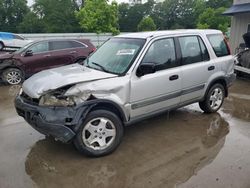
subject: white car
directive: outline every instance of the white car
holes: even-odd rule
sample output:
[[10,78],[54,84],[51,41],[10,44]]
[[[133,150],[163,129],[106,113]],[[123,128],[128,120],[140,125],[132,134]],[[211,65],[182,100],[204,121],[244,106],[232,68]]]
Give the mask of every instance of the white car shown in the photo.
[[20,48],[33,41],[30,40],[27,40],[25,39],[21,36],[16,34],[5,32],[0,32],[0,50],[3,50],[3,48]]
[[125,126],[173,109],[198,102],[202,110],[206,113],[213,113],[219,110],[223,103],[224,98],[228,96],[228,88],[235,79],[234,68],[234,59],[221,31],[213,30],[179,30],[175,31],[163,31],[136,33],[121,35],[112,38],[105,43],[82,64],[71,65],[40,72],[24,82],[23,89],[16,98],[15,103],[17,113],[24,118],[33,128],[44,134],[52,136],[61,141],[66,142],[72,141],[80,152],[92,156],[102,156],[113,152],[120,144]]

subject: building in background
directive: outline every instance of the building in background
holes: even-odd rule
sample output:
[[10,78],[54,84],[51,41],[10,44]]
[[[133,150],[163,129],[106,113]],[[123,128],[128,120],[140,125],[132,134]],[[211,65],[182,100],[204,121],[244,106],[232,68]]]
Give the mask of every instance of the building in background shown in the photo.
[[230,41],[231,48],[233,53],[235,53],[237,47],[242,43],[244,43],[244,41],[242,37],[246,32],[250,32],[250,0],[234,0],[234,2],[232,6],[225,12],[223,14],[227,16],[231,16],[232,18],[231,22]]

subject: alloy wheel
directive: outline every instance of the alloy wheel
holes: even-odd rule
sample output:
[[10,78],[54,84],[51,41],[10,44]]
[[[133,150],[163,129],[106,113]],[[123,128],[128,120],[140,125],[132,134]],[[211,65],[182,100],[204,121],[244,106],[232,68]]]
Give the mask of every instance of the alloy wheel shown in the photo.
[[84,128],[82,133],[82,137],[83,141],[86,146],[95,150],[103,150],[110,146],[114,141],[116,136],[116,130],[115,126],[112,121],[108,119],[103,117],[98,117],[100,118],[96,118],[89,121]]

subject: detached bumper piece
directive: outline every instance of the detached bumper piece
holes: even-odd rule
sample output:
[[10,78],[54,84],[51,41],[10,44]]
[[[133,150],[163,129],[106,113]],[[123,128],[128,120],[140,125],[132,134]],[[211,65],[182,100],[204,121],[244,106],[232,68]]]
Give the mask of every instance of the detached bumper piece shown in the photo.
[[87,109],[87,106],[79,108],[71,107],[46,107],[38,106],[37,104],[33,104],[20,96],[17,96],[15,100],[15,105],[17,113],[21,116],[35,129],[39,132],[45,135],[54,137],[56,139],[66,143],[73,139],[76,134],[74,130],[75,126],[82,123],[83,115],[83,111]]

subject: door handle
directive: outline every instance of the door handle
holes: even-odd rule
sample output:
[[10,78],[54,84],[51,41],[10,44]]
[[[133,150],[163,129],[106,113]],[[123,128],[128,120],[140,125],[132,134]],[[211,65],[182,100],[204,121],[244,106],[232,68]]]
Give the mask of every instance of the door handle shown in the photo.
[[210,66],[209,68],[208,66],[208,71],[211,71],[215,69],[215,66]]
[[70,54],[78,53],[76,51],[71,51]]
[[176,80],[180,77],[177,75],[173,75],[169,77],[170,82],[171,81]]
[[49,53],[48,55],[44,55],[44,57],[51,57],[51,55]]

